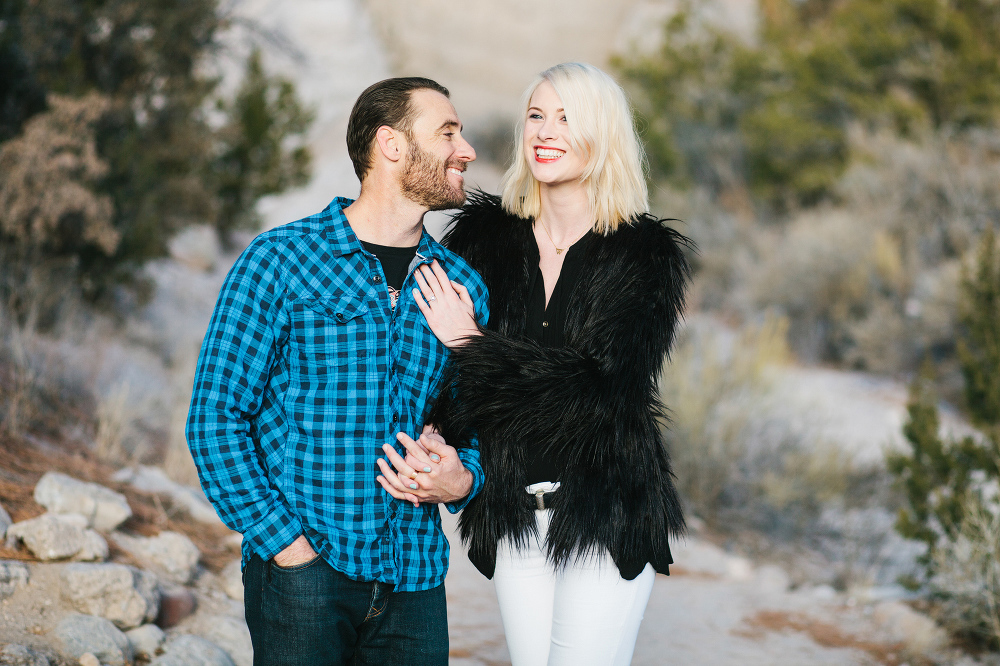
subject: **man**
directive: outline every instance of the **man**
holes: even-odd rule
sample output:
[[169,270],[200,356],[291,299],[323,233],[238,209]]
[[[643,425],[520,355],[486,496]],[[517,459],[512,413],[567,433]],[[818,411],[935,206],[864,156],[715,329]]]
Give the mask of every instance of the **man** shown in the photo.
[[[201,351],[186,433],[205,493],[229,528],[242,533],[246,615],[258,665],[381,664],[447,664],[448,646],[444,581],[449,555],[436,503],[456,512],[482,487],[482,471],[475,442],[457,450],[423,428],[449,352],[430,332],[414,300],[415,271],[425,266],[440,278],[467,285],[466,305],[485,323],[487,294],[481,278],[461,259],[433,241],[421,223],[427,210],[454,208],[465,202],[463,173],[476,154],[461,135],[461,125],[444,87],[426,78],[400,78],[379,82],[362,93],[352,110],[347,133],[348,150],[362,186],[357,201],[337,197],[323,212],[259,235],[233,266],[223,287]],[[427,462],[419,470],[407,466],[398,442]]]

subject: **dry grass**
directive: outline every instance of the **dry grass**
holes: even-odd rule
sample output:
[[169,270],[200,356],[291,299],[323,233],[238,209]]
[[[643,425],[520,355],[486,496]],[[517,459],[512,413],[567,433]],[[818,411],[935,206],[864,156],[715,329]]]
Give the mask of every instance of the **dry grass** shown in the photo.
[[700,516],[710,521],[718,514],[727,491],[737,480],[740,462],[748,456],[752,445],[747,439],[752,420],[770,386],[769,367],[788,361],[788,349],[784,341],[787,324],[783,319],[769,318],[757,326],[746,326],[730,338],[708,326],[693,326],[686,330],[677,346],[661,381],[661,396],[669,411],[670,422],[666,434],[682,494]]
[[934,613],[939,620],[954,633],[982,640],[1000,646],[1000,506],[994,497],[992,502],[970,497],[965,506],[965,517],[955,538],[940,541],[934,557],[935,573],[931,580],[931,588],[936,598]]
[[[878,663],[887,666],[898,666],[904,663],[903,646],[900,642],[888,644],[856,637],[846,633],[834,625],[819,621],[804,614],[779,611],[761,611],[745,621],[749,628],[737,634],[752,639],[761,639],[766,631],[776,632],[793,631],[804,633],[819,645],[828,648],[838,648],[859,650],[865,652]],[[920,659],[914,660],[912,656],[905,659],[905,663],[916,666],[927,662]]]

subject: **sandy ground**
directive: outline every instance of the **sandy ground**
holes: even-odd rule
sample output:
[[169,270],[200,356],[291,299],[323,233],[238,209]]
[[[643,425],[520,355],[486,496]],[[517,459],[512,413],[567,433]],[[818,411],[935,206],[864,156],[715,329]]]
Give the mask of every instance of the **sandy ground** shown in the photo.
[[[768,666],[897,664],[898,647],[888,637],[876,635],[867,616],[871,608],[856,599],[837,594],[827,587],[788,589],[788,576],[775,566],[756,567],[747,560],[730,554],[696,537],[675,547],[676,571],[670,576],[657,576],[637,642],[632,664],[636,666],[658,666],[670,664],[730,666]],[[455,530],[456,518],[443,512],[453,547],[451,567],[447,580],[452,666],[491,666],[510,663],[492,583],[476,571],[462,549]]]

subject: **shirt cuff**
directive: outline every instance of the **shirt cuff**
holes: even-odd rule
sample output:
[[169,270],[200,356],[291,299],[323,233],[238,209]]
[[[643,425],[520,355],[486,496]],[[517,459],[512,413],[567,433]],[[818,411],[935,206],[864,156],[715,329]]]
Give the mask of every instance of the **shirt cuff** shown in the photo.
[[444,503],[449,513],[454,514],[464,509],[471,499],[476,496],[483,486],[485,476],[482,468],[480,464],[480,453],[478,449],[470,448],[463,448],[458,450],[458,455],[466,468],[473,475],[473,482],[469,493],[463,498],[454,502]]
[[303,532],[301,522],[283,504],[279,503],[263,518],[244,532],[243,537],[250,545],[253,551],[265,561],[271,559],[298,538]]

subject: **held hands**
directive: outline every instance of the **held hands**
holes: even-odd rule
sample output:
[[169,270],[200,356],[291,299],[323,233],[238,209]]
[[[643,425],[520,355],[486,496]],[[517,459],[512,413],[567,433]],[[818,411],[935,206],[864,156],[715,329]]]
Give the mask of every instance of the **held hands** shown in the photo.
[[420,502],[431,503],[442,503],[455,501],[467,496],[472,487],[473,476],[464,466],[455,449],[447,444],[431,425],[426,425],[418,441],[413,440],[402,432],[397,435],[398,440],[407,450],[406,460],[402,458],[390,444],[382,445],[388,461],[381,458],[376,462],[383,473],[376,478],[384,489],[395,498],[411,502],[416,507]]
[[415,271],[414,276],[420,288],[412,291],[415,300],[426,320],[430,329],[445,346],[452,348],[461,346],[469,336],[481,335],[476,325],[474,304],[467,289],[462,285],[449,279],[446,273],[436,260],[429,266],[425,264]]

